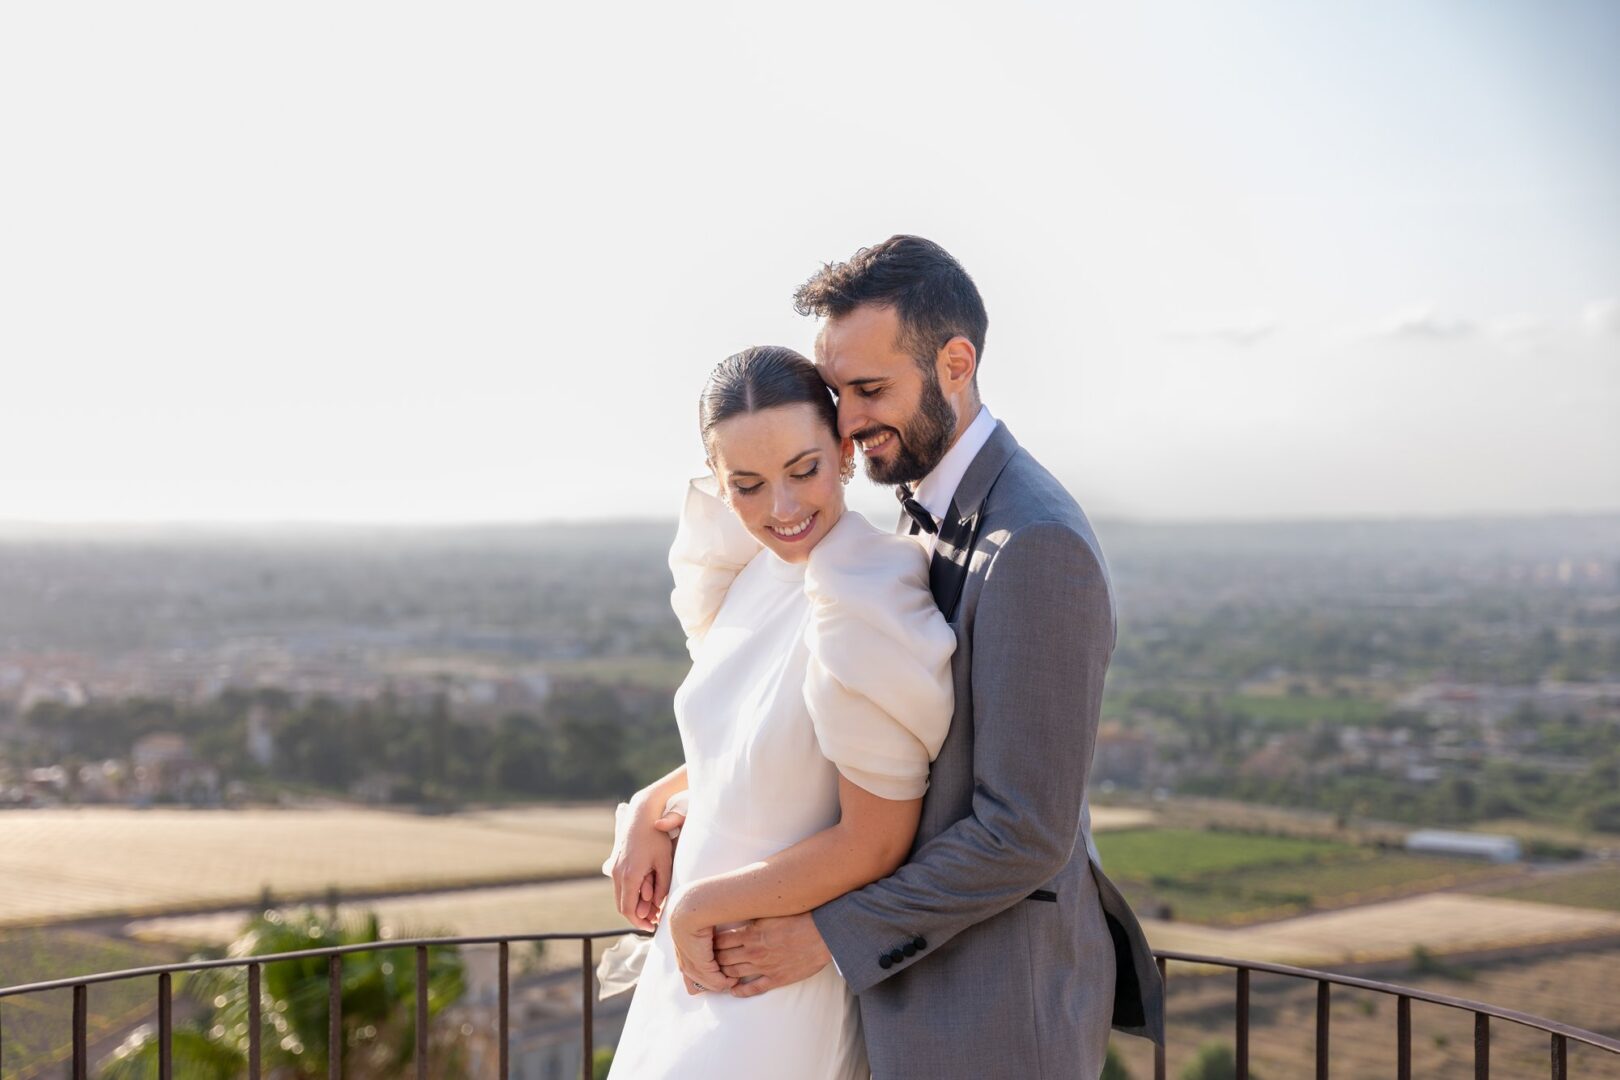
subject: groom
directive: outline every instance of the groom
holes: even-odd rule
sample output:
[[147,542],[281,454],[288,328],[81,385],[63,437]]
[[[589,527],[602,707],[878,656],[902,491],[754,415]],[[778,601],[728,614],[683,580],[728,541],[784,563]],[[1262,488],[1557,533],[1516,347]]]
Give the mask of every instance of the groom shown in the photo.
[[[748,997],[805,979],[832,961],[858,997],[874,1077],[949,1080],[956,1077],[1095,1078],[1101,1074],[1111,1027],[1163,1041],[1163,992],[1152,954],[1124,898],[1102,872],[1090,834],[1086,790],[1115,625],[1107,570],[1097,540],[1077,503],[981,404],[976,379],[989,320],[974,281],[946,251],[926,239],[901,234],[823,269],[797,291],[798,311],[823,318],[815,361],[838,400],[839,433],[860,445],[872,481],[893,486],[902,502],[901,527],[930,543],[932,594],[959,638],[952,664],[956,704],[951,731],[933,767],[910,860],[890,876],[799,916],[761,920],[717,935],[716,953],[728,977],[754,979],[730,992]],[[768,1062],[735,1062],[737,1075],[768,1076]]]

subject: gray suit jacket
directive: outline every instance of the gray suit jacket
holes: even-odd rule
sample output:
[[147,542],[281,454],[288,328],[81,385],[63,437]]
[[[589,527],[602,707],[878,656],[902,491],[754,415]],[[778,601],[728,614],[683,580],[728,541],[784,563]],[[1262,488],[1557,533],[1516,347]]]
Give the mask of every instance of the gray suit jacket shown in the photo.
[[869,1056],[876,1079],[969,1077],[1068,1078],[1099,1073],[1110,1026],[1163,1042],[1163,990],[1151,951],[1127,903],[1102,871],[1090,835],[1086,792],[1107,665],[1115,642],[1115,621],[1106,564],[1087,519],[1064,488],[999,423],[960,483],[936,546],[930,586],[959,640],[952,664],[956,702],[952,728],[933,767],[911,858],[892,875],[816,909],[812,915],[840,970],[859,998]]

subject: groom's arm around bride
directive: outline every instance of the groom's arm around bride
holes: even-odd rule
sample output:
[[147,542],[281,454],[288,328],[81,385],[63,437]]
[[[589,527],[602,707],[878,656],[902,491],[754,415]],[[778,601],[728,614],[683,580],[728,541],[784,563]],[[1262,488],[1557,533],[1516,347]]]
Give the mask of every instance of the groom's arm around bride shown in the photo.
[[[859,998],[871,1063],[876,1077],[1098,1076],[1111,1027],[1162,1039],[1162,993],[1150,951],[1129,908],[1098,866],[1084,798],[1116,623],[1107,569],[1089,522],[1067,491],[979,405],[976,375],[986,322],[977,290],[953,258],[925,239],[899,236],[818,273],[799,293],[800,307],[825,317],[816,360],[839,398],[840,430],[868,447],[867,472],[874,480],[910,484],[937,522],[931,583],[936,600],[959,637],[953,667],[957,704],[951,732],[932,769],[916,844],[909,860],[890,876],[799,916],[763,920],[720,939],[722,963],[744,959],[774,987],[813,974],[831,958]],[[951,424],[937,453],[925,453],[931,411]],[[865,391],[882,385],[907,407],[886,413]],[[928,335],[939,344],[934,365],[916,356],[915,340]]]

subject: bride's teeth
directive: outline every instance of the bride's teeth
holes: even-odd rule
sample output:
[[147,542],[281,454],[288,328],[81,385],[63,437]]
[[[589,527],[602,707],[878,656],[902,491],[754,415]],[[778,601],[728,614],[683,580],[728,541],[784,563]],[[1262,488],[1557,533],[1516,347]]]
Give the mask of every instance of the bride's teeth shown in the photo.
[[791,537],[799,535],[807,529],[813,519],[814,515],[811,515],[793,527],[784,529],[780,528],[772,527],[772,530],[782,537]]

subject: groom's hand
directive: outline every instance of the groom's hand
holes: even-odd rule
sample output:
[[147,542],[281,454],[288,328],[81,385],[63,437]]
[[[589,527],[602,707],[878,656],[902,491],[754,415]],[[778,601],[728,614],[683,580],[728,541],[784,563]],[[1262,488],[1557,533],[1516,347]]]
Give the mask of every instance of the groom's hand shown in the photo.
[[729,992],[736,997],[750,997],[806,979],[822,970],[832,958],[810,914],[806,913],[787,917],[758,919],[742,927],[720,931],[715,938],[715,954],[722,972],[730,978],[751,980],[733,987]]

